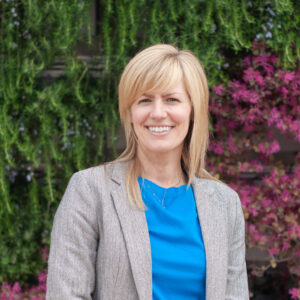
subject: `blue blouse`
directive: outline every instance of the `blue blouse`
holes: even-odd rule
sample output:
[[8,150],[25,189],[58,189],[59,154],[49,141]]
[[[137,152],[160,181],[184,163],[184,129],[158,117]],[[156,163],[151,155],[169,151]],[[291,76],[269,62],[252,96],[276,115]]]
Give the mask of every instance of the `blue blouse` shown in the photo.
[[138,180],[140,187],[143,201],[147,207],[145,212],[148,226],[151,247],[152,265],[152,274],[153,300],[205,300],[205,293],[206,259],[204,245],[200,226],[195,201],[194,195],[191,185],[187,190],[187,185],[183,185],[179,187],[163,188],[148,180],[139,177]]

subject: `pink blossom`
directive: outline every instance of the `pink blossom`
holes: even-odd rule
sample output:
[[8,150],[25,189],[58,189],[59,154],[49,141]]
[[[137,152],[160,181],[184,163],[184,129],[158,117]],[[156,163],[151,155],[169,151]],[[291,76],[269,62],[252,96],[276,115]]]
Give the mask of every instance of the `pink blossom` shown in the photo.
[[253,132],[255,129],[254,125],[247,122],[248,123],[245,123],[244,127],[244,131],[247,132]]
[[278,112],[277,108],[272,108],[271,111],[270,118],[274,120],[276,120],[280,119],[281,116],[280,115],[279,110]]
[[230,135],[227,142],[228,149],[233,153],[236,154],[238,151],[238,149],[236,145],[232,135]]
[[255,170],[257,172],[262,172],[263,170],[263,166],[261,164],[257,164],[259,165],[256,165]]
[[[263,197],[261,201],[262,206],[265,208],[270,207],[272,202],[271,200],[265,197]],[[272,216],[270,215],[269,215],[270,217]]]
[[285,124],[281,118],[280,120],[279,120],[275,123],[276,127],[282,131],[283,132],[287,131],[286,130],[286,128]]
[[248,97],[250,103],[256,104],[258,102],[259,98],[259,96],[255,90],[251,90],[250,92],[249,90],[249,97],[248,95],[249,99]]
[[283,87],[282,86],[280,90],[283,97],[286,98],[288,97],[288,93],[289,93],[288,89],[284,86]]
[[264,64],[263,66],[264,70],[267,74],[268,77],[269,75],[269,77],[273,75],[274,71],[274,67],[270,64]]
[[285,241],[283,245],[283,250],[287,250],[288,249],[291,247],[290,243],[289,243]]
[[260,86],[264,86],[264,81],[262,76],[259,71],[254,70],[251,68],[245,69],[243,79],[247,82],[251,83],[251,81],[253,82],[257,82]]
[[279,249],[274,247],[272,247],[272,248],[267,250],[270,255],[277,255],[279,253]]
[[238,90],[236,91],[243,89],[241,90],[245,90],[247,88],[245,84],[238,82],[240,81],[235,80],[233,82],[232,80],[231,86],[232,90]]
[[247,57],[243,59],[243,63],[244,67],[248,68],[250,66],[251,62],[250,56],[247,56]]
[[271,64],[275,65],[277,63],[278,59],[279,58],[273,55],[271,55],[270,57],[269,55],[269,60]]
[[248,170],[249,165],[246,161],[245,163],[240,163],[239,166],[239,170],[240,172],[244,172]]
[[255,57],[254,58],[254,62],[259,63],[257,64],[263,65],[267,63],[268,63],[268,61],[269,55],[268,55],[261,53]]
[[235,129],[237,126],[236,122],[234,120],[230,120],[226,122],[226,127],[229,129]]
[[277,152],[280,151],[280,146],[278,142],[276,141],[278,140],[274,140],[271,145],[271,147],[269,153],[272,154]]
[[297,120],[291,123],[291,130],[296,131],[300,130],[300,121],[297,121]]
[[45,246],[45,247],[41,249],[42,258],[47,261],[48,259],[48,254],[49,250],[48,246]]
[[295,300],[300,299],[300,288],[293,288],[289,290],[289,294],[290,294],[292,299]]
[[259,96],[255,90],[253,90],[247,89],[245,85],[240,83],[236,81],[235,80],[232,84],[232,93],[233,103],[235,104],[240,101],[253,103],[255,104],[258,102],[259,98]]
[[253,216],[257,216],[258,214],[258,212],[256,208],[254,207],[249,207],[248,211],[249,209],[249,212],[251,212]]
[[213,87],[215,93],[219,96],[223,96],[223,92],[224,88],[222,85],[218,85]]
[[266,143],[260,143],[259,142],[258,147],[259,152],[264,153],[266,153],[266,149],[267,151],[265,144]]
[[6,283],[4,283],[2,284],[0,296],[2,300],[3,300],[22,299],[22,295],[21,288],[18,282],[17,282],[12,285],[12,286]]
[[220,142],[216,142],[215,146],[214,151],[216,154],[223,154],[224,152],[224,148],[223,150],[222,143]]
[[294,73],[286,71],[283,73],[283,74],[282,78],[283,82],[287,84],[288,83],[294,79],[295,77]]

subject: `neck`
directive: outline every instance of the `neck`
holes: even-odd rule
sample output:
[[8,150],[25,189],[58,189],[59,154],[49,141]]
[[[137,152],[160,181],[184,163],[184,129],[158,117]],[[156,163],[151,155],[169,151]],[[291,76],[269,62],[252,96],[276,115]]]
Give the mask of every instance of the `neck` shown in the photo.
[[139,149],[138,150],[138,158],[141,165],[141,177],[148,179],[161,186],[166,188],[174,186],[179,186],[186,183],[186,179],[181,167],[181,151],[178,153],[146,153]]

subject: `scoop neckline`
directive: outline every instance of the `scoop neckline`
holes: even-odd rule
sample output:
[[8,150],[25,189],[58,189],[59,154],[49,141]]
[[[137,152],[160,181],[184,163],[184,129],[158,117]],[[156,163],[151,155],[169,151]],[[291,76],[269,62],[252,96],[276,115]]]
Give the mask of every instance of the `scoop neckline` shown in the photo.
[[168,192],[173,190],[177,191],[187,187],[187,184],[184,184],[177,187],[178,186],[174,186],[166,188],[161,186],[150,180],[139,176],[138,178],[141,182],[142,183],[143,183],[143,179],[147,184],[150,184],[156,188],[164,191],[167,190]]

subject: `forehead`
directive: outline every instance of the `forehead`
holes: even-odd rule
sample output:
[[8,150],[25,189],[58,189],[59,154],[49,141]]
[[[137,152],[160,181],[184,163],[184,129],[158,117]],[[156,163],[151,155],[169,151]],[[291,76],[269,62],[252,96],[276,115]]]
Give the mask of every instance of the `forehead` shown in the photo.
[[150,89],[142,93],[143,96],[152,97],[159,96],[166,97],[174,95],[184,96],[188,96],[186,90],[186,89],[182,80],[181,80],[177,82],[172,86],[167,88],[155,89]]

